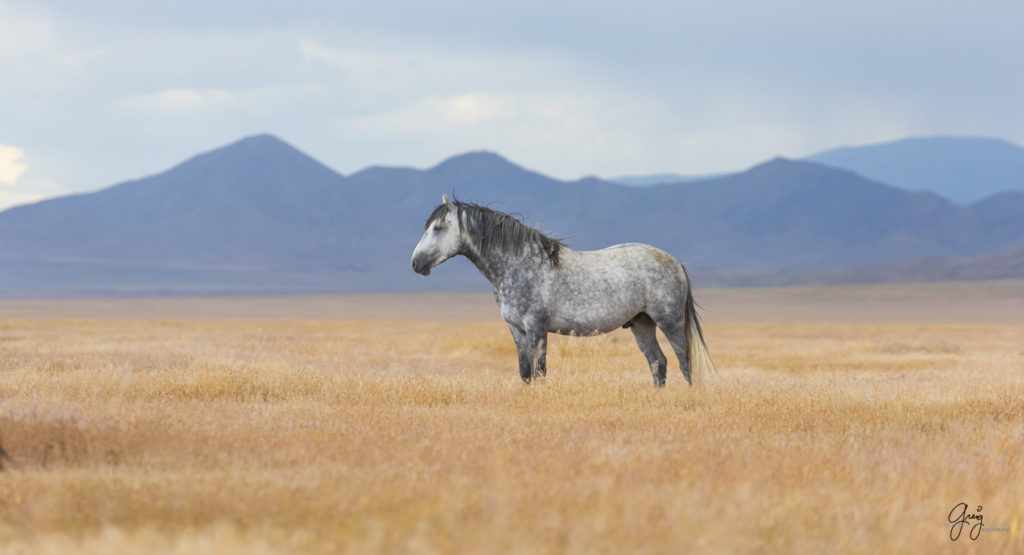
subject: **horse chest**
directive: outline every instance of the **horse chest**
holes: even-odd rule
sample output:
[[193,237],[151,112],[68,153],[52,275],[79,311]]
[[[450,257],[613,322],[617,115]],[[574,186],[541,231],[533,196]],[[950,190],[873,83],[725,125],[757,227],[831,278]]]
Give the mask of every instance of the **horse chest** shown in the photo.
[[495,287],[494,292],[495,299],[500,309],[503,320],[510,324],[514,325],[521,328],[525,318],[526,308],[520,297]]
[[522,286],[496,287],[494,291],[495,299],[500,308],[503,320],[517,328],[524,329],[535,323],[542,324],[544,319],[544,309],[545,303],[539,297],[539,293],[536,289]]

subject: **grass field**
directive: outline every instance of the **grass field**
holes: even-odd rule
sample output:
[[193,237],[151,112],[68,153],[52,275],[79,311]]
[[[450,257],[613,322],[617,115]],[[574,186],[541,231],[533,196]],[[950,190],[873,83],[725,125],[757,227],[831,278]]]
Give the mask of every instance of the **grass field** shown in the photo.
[[[642,356],[626,330],[595,338],[552,337],[547,380],[530,386],[519,383],[512,340],[487,295],[185,300],[0,302],[0,441],[10,456],[0,477],[0,553],[285,553],[300,552],[384,553],[857,552],[1024,552],[1024,282],[697,292],[706,310],[706,338],[723,382],[690,389],[673,365],[666,389],[654,390]],[[957,542],[950,541],[949,512],[961,501],[981,510],[987,530],[971,541],[969,520]]]

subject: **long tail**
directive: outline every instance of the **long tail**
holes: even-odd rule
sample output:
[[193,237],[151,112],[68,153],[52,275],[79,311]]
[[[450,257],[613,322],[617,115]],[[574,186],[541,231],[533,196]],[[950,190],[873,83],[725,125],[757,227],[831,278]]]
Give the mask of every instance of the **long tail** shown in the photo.
[[703,337],[700,320],[696,310],[692,292],[691,282],[685,267],[681,264],[686,281],[687,290],[685,304],[685,331],[688,346],[687,353],[688,363],[694,383],[715,383],[719,381],[717,370],[705,344]]

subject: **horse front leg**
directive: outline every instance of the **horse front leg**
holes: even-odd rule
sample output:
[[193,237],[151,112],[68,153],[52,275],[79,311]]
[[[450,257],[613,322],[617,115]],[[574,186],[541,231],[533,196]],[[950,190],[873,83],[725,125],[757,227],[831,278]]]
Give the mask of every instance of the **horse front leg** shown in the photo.
[[546,360],[547,338],[547,333],[545,332],[540,335],[540,339],[536,342],[537,346],[537,351],[534,358],[535,365],[534,363],[535,376],[542,378],[546,377]]
[[509,326],[517,347],[520,373],[521,378],[525,383],[529,383],[536,377],[544,377],[546,373],[546,358],[547,336],[546,331],[522,330],[513,325]]

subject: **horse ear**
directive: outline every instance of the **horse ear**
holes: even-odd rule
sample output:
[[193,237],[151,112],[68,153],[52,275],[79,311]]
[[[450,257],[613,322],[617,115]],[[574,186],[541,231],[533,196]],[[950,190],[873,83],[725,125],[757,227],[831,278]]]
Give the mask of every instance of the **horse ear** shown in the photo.
[[446,194],[445,193],[442,197],[442,202],[450,208],[454,208],[452,201],[448,198]]

